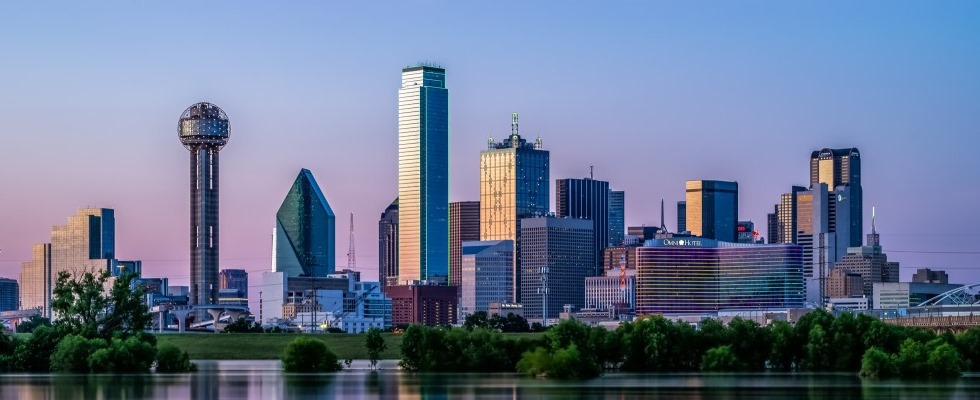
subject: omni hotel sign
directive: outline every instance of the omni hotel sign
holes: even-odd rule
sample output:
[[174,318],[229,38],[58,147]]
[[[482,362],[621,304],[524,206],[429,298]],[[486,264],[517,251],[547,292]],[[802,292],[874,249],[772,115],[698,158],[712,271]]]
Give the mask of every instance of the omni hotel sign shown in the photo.
[[663,245],[666,246],[694,247],[700,247],[705,246],[701,239],[684,238],[679,239],[663,239]]

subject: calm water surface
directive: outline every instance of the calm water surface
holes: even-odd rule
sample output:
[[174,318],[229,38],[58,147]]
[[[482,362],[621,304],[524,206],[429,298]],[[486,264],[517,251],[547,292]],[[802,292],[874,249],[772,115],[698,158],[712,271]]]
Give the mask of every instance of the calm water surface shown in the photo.
[[218,398],[275,400],[280,399],[533,399],[541,398],[572,399],[832,399],[862,398],[867,399],[959,399],[980,398],[980,375],[971,374],[950,382],[864,381],[851,374],[643,374],[611,373],[593,380],[569,382],[533,379],[513,374],[407,374],[396,370],[368,371],[364,362],[356,362],[353,369],[334,374],[285,374],[280,371],[278,361],[199,361],[200,372],[192,374],[161,374],[128,376],[27,374],[0,375],[0,399],[214,399]]

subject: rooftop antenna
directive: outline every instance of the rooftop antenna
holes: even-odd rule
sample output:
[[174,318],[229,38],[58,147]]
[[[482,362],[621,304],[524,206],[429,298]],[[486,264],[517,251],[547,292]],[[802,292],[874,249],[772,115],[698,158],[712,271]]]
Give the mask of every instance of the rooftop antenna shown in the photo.
[[512,136],[519,136],[518,131],[518,114],[519,113],[516,112],[512,113]]
[[876,220],[875,209],[876,208],[872,207],[872,234],[876,234]]
[[594,166],[590,165],[590,179],[594,179],[594,175],[593,170]]
[[662,232],[667,232],[665,224],[664,211],[664,201],[662,198],[661,203],[661,216],[660,220],[661,224],[661,228]]
[[350,214],[350,228],[349,249],[347,254],[348,258],[348,269],[352,270],[356,269],[355,243],[354,238],[354,216],[352,211]]

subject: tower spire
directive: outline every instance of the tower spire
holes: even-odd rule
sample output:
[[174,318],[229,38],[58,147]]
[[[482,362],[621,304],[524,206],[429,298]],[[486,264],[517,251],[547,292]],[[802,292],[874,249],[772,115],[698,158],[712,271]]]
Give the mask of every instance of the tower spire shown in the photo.
[[664,201],[662,198],[661,203],[661,214],[660,223],[661,221],[660,227],[662,231],[662,232],[666,233],[667,231],[665,224],[664,211]]
[[516,112],[512,113],[512,136],[519,136],[518,129],[518,114],[519,113]]
[[356,267],[355,244],[354,235],[354,215],[352,211],[350,214],[350,228],[349,249],[347,254],[348,258],[348,269],[354,270]]
[[876,234],[876,220],[875,209],[876,208],[872,207],[872,234]]

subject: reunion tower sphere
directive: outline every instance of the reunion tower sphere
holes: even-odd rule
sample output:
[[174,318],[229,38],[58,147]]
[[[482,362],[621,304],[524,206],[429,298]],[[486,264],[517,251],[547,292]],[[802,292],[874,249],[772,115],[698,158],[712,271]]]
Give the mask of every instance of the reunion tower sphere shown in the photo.
[[194,305],[217,304],[218,285],[219,241],[218,207],[219,171],[219,151],[227,143],[230,133],[230,124],[227,115],[215,105],[205,102],[201,102],[191,106],[184,111],[178,122],[178,134],[182,143],[190,152],[190,275],[189,304]]

